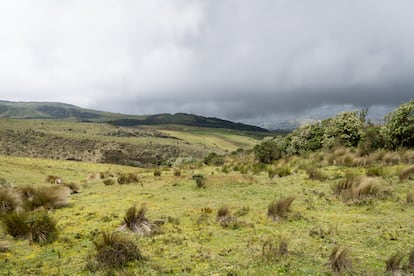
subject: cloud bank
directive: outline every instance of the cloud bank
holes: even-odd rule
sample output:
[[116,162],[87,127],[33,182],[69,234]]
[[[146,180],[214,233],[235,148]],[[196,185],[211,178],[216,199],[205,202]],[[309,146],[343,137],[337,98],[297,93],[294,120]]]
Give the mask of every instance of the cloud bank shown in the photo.
[[340,0],[336,1],[324,0],[307,1],[303,0],[233,0],[213,1],[167,0],[137,1],[121,0],[25,1],[17,0],[0,2],[0,99],[12,100],[62,101],[87,107],[125,113],[142,114],[169,112],[188,112],[225,118],[238,121],[261,122],[283,118],[315,117],[346,107],[392,108],[414,96],[414,18],[412,14],[414,2],[409,0]]

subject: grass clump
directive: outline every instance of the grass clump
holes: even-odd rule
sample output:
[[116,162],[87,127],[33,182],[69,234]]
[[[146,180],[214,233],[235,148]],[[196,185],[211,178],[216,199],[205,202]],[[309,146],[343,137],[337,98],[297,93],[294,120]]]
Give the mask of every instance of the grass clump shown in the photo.
[[414,191],[409,191],[406,196],[406,200],[407,204],[411,204],[414,203]]
[[357,201],[365,199],[371,197],[380,197],[384,195],[386,191],[383,187],[383,181],[381,178],[375,177],[348,176],[347,176],[345,179],[339,182],[333,186],[333,190],[336,195],[341,198],[345,201]]
[[405,254],[401,252],[397,252],[397,253],[389,257],[386,261],[386,271],[395,272],[399,272],[401,268],[401,262],[404,257]]
[[69,188],[71,194],[75,194],[80,192],[80,187],[77,183],[72,182],[68,183],[65,183],[62,185],[68,188]]
[[153,173],[154,177],[160,177],[162,173],[162,170],[160,169],[155,169]]
[[101,239],[93,243],[96,251],[95,260],[99,268],[117,268],[125,266],[128,262],[140,260],[143,260],[143,257],[138,247],[129,239],[124,236],[122,236],[118,233],[103,232]]
[[111,178],[107,178],[109,179],[104,179],[103,182],[105,186],[111,186],[115,184],[115,180]]
[[277,221],[281,219],[285,218],[290,209],[290,207],[295,198],[294,196],[291,196],[287,197],[281,198],[270,203],[268,207],[268,211],[267,215],[274,220]]
[[309,179],[314,180],[324,181],[328,179],[328,176],[322,171],[321,170],[314,167],[311,167],[306,170],[306,171],[308,175]]
[[180,177],[181,175],[181,170],[177,168],[178,169],[174,169],[173,173],[175,177]]
[[352,268],[352,261],[349,255],[349,253],[348,249],[340,247],[341,246],[335,246],[332,251],[329,258],[329,265],[333,272],[339,274],[348,271]]
[[386,174],[383,167],[376,165],[377,166],[372,166],[367,169],[366,174],[367,176],[378,177],[386,176]]
[[54,209],[63,207],[68,205],[67,201],[70,194],[70,189],[64,186],[57,185],[59,186],[50,186],[36,187],[28,186],[20,188],[21,193],[24,207],[27,210],[33,210],[41,207],[47,209]]
[[413,272],[414,274],[414,249],[412,249],[409,254],[408,259],[408,268],[412,274]]
[[136,174],[130,173],[128,174],[124,174],[119,176],[117,180],[118,183],[121,184],[125,184],[138,183],[139,181],[138,176]]
[[123,220],[124,220],[124,222],[120,229],[124,229],[126,228],[130,230],[135,233],[139,233],[143,235],[149,235],[154,232],[154,227],[147,217],[146,216],[147,209],[144,205],[138,209],[137,210],[136,206],[133,206],[128,209],[127,210]]
[[401,170],[401,172],[399,174],[399,180],[402,182],[408,180],[413,173],[414,175],[414,165],[410,165],[412,166],[409,166]]
[[9,213],[16,210],[20,205],[20,202],[18,197],[15,193],[14,191],[9,188],[4,188],[0,187],[0,214],[3,213]]
[[46,178],[46,182],[50,183],[51,184],[60,184],[62,183],[62,179],[58,176],[52,175],[48,175]]
[[192,176],[192,179],[195,180],[196,184],[196,187],[199,188],[206,188],[206,182],[203,174],[196,174]]
[[262,254],[262,260],[265,261],[269,262],[277,260],[279,256],[285,255],[289,253],[288,246],[288,242],[285,240],[283,240],[278,243],[272,239],[268,239],[263,243],[262,247],[262,251],[261,256]]
[[1,218],[5,229],[7,233],[16,238],[28,238],[31,242],[35,242],[41,244],[47,244],[52,242],[57,239],[58,234],[58,230],[56,226],[57,222],[52,218],[48,214],[46,211],[37,211],[32,213],[22,212],[16,212],[8,214]]
[[223,206],[217,211],[217,215],[216,219],[223,228],[234,228],[232,229],[238,228],[237,217],[233,216],[232,215],[228,206]]

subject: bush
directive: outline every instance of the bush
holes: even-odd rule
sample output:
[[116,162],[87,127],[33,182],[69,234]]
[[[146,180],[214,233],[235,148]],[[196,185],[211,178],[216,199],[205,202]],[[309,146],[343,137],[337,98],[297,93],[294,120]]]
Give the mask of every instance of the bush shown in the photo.
[[324,135],[324,129],[325,127],[323,122],[319,122],[311,124],[305,125],[298,128],[286,137],[291,140],[287,151],[291,154],[301,154],[305,152],[311,151],[315,151],[322,148],[322,143]]
[[192,176],[192,179],[195,180],[196,184],[196,187],[199,188],[206,188],[206,185],[204,176],[201,174],[196,174]]
[[255,158],[261,162],[267,164],[279,159],[283,157],[286,153],[287,145],[286,141],[282,138],[278,137],[273,140],[269,140],[262,142],[254,147],[254,150]]
[[0,213],[9,213],[16,210],[19,207],[20,203],[18,196],[9,188],[4,188],[0,187]]
[[414,100],[410,100],[410,101],[401,105],[394,111],[386,115],[385,118],[386,124],[385,122],[384,129],[385,135],[387,142],[390,147],[395,149],[401,147],[414,147]]
[[107,178],[109,179],[104,179],[103,181],[104,185],[109,186],[113,185],[115,184],[115,180],[111,178]]
[[361,155],[367,155],[379,149],[381,149],[385,147],[386,143],[385,137],[384,136],[382,127],[373,125],[367,127],[361,136],[361,140],[359,142],[358,147]]
[[117,233],[102,232],[102,239],[94,242],[96,252],[95,259],[99,266],[105,268],[116,268],[120,267],[125,266],[128,262],[138,260],[143,260],[141,253],[137,246],[130,240],[123,236]]
[[58,185],[60,186],[52,186],[34,187],[28,186],[20,188],[20,191],[22,195],[23,204],[25,209],[29,210],[33,210],[41,207],[47,209],[60,208],[68,205],[67,201],[70,194],[70,190],[67,187]]
[[327,121],[324,136],[323,142],[324,146],[331,147],[338,145],[343,145],[348,147],[352,147],[357,146],[359,141],[361,137],[362,129],[363,125],[359,115],[359,111],[354,111],[350,112],[342,112]]
[[352,267],[352,261],[349,256],[349,252],[346,248],[342,248],[338,246],[335,246],[332,251],[329,258],[329,264],[332,270],[336,273],[343,273],[343,272],[351,269]]
[[218,166],[222,166],[224,164],[225,160],[224,161],[224,156],[216,154],[217,153],[211,153],[206,157],[204,159],[204,164],[209,165]]
[[287,212],[289,212],[290,207],[292,203],[295,199],[295,197],[291,196],[287,197],[278,199],[280,200],[275,200],[269,204],[268,209],[268,217],[270,217],[274,220],[277,221],[286,217]]

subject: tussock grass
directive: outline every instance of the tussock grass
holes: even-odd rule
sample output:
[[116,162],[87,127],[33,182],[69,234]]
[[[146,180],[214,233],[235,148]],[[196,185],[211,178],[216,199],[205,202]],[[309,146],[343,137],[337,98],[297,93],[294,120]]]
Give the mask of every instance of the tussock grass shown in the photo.
[[21,196],[22,194],[23,205],[26,210],[33,210],[41,207],[47,209],[54,209],[63,207],[68,205],[67,201],[71,192],[70,193],[70,189],[62,185],[56,186],[45,186],[37,187],[27,186],[20,188]]
[[149,220],[146,216],[147,210],[146,206],[142,206],[138,209],[137,210],[136,206],[133,206],[128,209],[127,210],[125,215],[123,219],[124,222],[120,229],[124,229],[126,228],[135,233],[138,233],[144,235],[149,235],[153,233],[155,227]]
[[176,169],[173,170],[173,173],[175,177],[180,177],[181,175],[181,169],[176,168]]
[[333,272],[339,274],[349,270],[352,269],[352,261],[349,255],[349,250],[345,248],[343,248],[339,246],[335,246],[332,251],[329,258],[329,265]]
[[270,203],[268,207],[268,211],[267,215],[274,220],[277,221],[286,217],[287,213],[290,211],[290,207],[293,202],[296,198],[297,197],[291,196],[287,197],[281,198]]
[[206,181],[203,174],[196,174],[192,176],[192,178],[196,183],[196,187],[199,188],[206,188]]
[[9,213],[16,210],[20,205],[20,201],[18,195],[10,188],[6,188],[0,187],[0,214],[3,213]]
[[389,257],[386,261],[386,271],[395,272],[396,272],[400,271],[401,267],[401,263],[403,259],[405,254],[402,252],[398,252],[393,255]]
[[409,191],[408,193],[407,191],[406,200],[407,204],[413,204],[414,202],[414,191]]
[[104,179],[103,182],[105,186],[110,186],[115,184],[115,180],[111,178],[106,178],[108,179]]
[[400,156],[399,156],[398,152],[386,152],[382,157],[382,163],[386,165],[393,165],[398,164],[401,160]]
[[29,228],[26,222],[27,221],[28,213],[24,212],[12,212],[14,213],[7,214],[1,217],[2,222],[6,233],[14,237],[15,238],[23,238],[27,236],[29,232]]
[[51,217],[50,217],[46,211],[36,211],[31,213],[25,212],[16,212],[8,214],[1,218],[5,229],[7,233],[16,238],[28,238],[32,242],[43,244],[47,244],[52,242],[57,239],[58,234],[58,230],[56,226],[57,222]]
[[413,272],[414,274],[414,247],[410,252],[408,258],[408,268],[412,274]]
[[386,176],[386,172],[383,167],[378,165],[373,165],[375,166],[371,166],[367,169],[366,174],[368,176],[373,176],[382,177]]
[[162,170],[160,169],[155,169],[153,173],[154,177],[160,177],[162,173]]
[[268,239],[266,240],[265,240],[262,246],[261,257],[263,262],[264,261],[271,262],[277,260],[280,256],[285,255],[289,253],[287,240],[282,240],[278,243],[272,239]]
[[317,168],[313,167],[309,167],[306,171],[306,172],[308,175],[309,179],[314,180],[324,181],[328,179],[328,177],[326,173],[325,173],[321,170]]
[[228,206],[223,206],[218,209],[216,219],[223,228],[238,228],[237,217],[232,215]]
[[414,150],[407,150],[402,153],[402,161],[408,163],[414,163]]
[[97,263],[99,268],[117,268],[125,266],[129,262],[144,259],[138,247],[129,239],[125,236],[123,236],[119,233],[102,232],[102,236],[100,240],[93,242],[96,251],[95,260]]
[[133,173],[128,173],[130,174],[123,174],[118,177],[117,182],[120,184],[125,184],[138,183],[139,181],[139,179],[137,175]]
[[50,183],[51,184],[60,184],[62,183],[62,179],[58,176],[52,175],[48,175],[46,178],[46,182]]
[[383,180],[378,177],[372,177],[354,176],[350,175],[343,180],[334,185],[333,188],[334,194],[341,197],[345,201],[355,201],[364,199],[370,197],[380,197],[384,195],[386,191],[383,186]]
[[62,185],[70,189],[70,193],[73,194],[79,193],[80,191],[80,185],[76,184],[78,183],[71,182],[69,183],[65,183]]
[[414,165],[412,165],[407,167],[406,167],[400,171],[399,176],[400,183],[401,182],[408,180],[411,175],[414,174]]

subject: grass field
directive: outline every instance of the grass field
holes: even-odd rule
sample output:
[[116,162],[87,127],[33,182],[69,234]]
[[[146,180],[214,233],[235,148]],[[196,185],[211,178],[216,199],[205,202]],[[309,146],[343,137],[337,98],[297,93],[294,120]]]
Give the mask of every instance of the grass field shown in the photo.
[[[58,175],[65,183],[74,182],[81,185],[81,193],[71,195],[69,206],[49,211],[58,221],[59,237],[55,242],[42,246],[24,239],[15,239],[3,231],[0,235],[0,275],[23,275],[35,274],[50,275],[77,275],[108,274],[105,270],[89,271],[86,266],[94,252],[93,241],[99,240],[102,230],[117,231],[121,225],[126,210],[133,205],[147,207],[149,220],[160,222],[160,233],[148,237],[124,231],[139,247],[147,260],[131,262],[126,267],[110,272],[122,275],[129,273],[148,275],[170,274],[181,275],[326,275],[333,273],[328,264],[332,249],[337,245],[347,248],[353,264],[349,274],[384,275],[386,268],[385,261],[393,254],[401,251],[407,254],[401,264],[406,263],[408,252],[413,249],[414,225],[414,204],[406,202],[406,194],[413,190],[414,180],[399,182],[397,174],[405,164],[400,164],[384,167],[383,188],[388,191],[384,197],[354,202],[345,202],[333,194],[332,188],[348,172],[365,175],[367,168],[324,165],[320,170],[329,177],[325,181],[311,180],[304,169],[310,160],[294,158],[285,163],[293,173],[284,177],[269,178],[265,171],[241,173],[237,171],[222,172],[222,168],[191,165],[181,168],[181,176],[174,176],[172,169],[165,169],[159,177],[154,177],[153,169],[144,169],[115,165],[4,156],[0,156],[1,171],[0,176],[17,187],[27,185],[48,185],[45,180],[48,175]],[[295,196],[291,209],[283,219],[275,221],[267,216],[267,208],[271,201],[286,196]],[[140,181],[135,184],[105,186],[99,172],[111,172],[114,176],[126,173],[136,173]],[[236,218],[225,229],[216,219],[217,210],[226,205]],[[206,188],[197,188],[191,177],[195,174],[202,174],[206,180]],[[282,254],[268,249],[270,245],[276,245],[286,241],[288,250]]]

